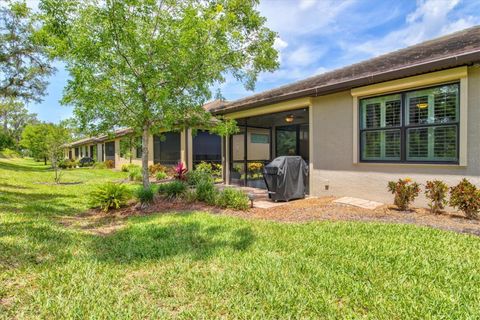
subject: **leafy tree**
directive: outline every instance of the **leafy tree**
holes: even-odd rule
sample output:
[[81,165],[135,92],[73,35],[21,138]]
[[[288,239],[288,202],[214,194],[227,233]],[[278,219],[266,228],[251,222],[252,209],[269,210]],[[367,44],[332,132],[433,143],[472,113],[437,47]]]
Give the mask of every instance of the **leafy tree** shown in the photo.
[[54,70],[50,65],[43,43],[45,42],[45,33],[40,32],[38,21],[24,1],[7,1],[7,5],[0,8],[0,100],[6,100],[11,99],[29,101],[39,101],[44,94],[47,84],[47,78],[51,75]]
[[0,132],[0,151],[6,149],[6,148],[13,149],[15,148],[15,143],[13,139],[7,134],[1,131]]
[[127,158],[129,159],[129,163],[132,163],[134,152],[136,152],[136,148],[141,147],[141,138],[135,136],[131,134],[124,136],[120,141],[120,154],[123,158]]
[[[211,85],[225,81],[225,73],[231,74],[251,90],[260,72],[273,70],[278,66],[277,53],[273,46],[276,34],[264,26],[265,20],[256,9],[259,0],[223,0],[209,1],[187,0],[88,0],[82,1],[42,0],[40,7],[44,14],[45,30],[49,35],[54,53],[65,61],[71,78],[65,90],[63,103],[74,105],[74,114],[87,132],[109,132],[119,127],[131,127],[136,135],[142,136],[142,161],[143,185],[148,188],[148,146],[149,134],[165,130],[179,129],[211,123],[210,115],[201,108],[204,102],[211,98]],[[215,131],[225,133],[233,130],[232,122],[216,121]]]
[[27,125],[22,133],[22,138],[20,144],[23,148],[27,149],[30,156],[39,161],[43,159],[46,165],[48,154],[46,137],[46,133],[48,130],[48,124],[44,123],[36,124]]
[[78,140],[86,137],[85,133],[82,131],[77,120],[75,118],[71,117],[60,121],[58,124],[67,129],[71,136],[72,140]]
[[21,145],[29,151],[29,153],[34,159],[39,160],[44,159],[46,165],[48,159],[51,161],[52,167],[55,171],[55,181],[59,182],[60,177],[58,165],[63,158],[64,145],[70,140],[70,135],[68,129],[61,125],[57,125],[50,123],[40,123],[27,125],[22,135]]
[[46,152],[50,161],[55,174],[54,179],[56,183],[59,183],[61,178],[61,170],[59,164],[64,157],[64,146],[69,140],[69,133],[67,129],[59,125],[47,124],[47,131],[45,134],[45,140]]
[[8,102],[0,103],[0,121],[2,122],[3,130],[4,135],[8,136],[14,143],[13,147],[17,147],[20,140],[21,136],[23,130],[27,124],[31,124],[38,123],[35,113],[30,113],[22,102],[13,100],[9,100]]

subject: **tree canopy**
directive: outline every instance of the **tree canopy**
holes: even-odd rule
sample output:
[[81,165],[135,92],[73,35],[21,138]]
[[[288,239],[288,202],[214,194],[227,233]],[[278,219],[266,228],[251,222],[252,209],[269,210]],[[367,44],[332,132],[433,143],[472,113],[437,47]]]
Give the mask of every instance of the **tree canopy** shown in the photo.
[[257,0],[222,0],[208,1],[186,0],[88,0],[77,2],[58,0],[42,0],[40,7],[44,13],[45,29],[50,35],[52,52],[64,60],[71,77],[65,90],[63,102],[74,106],[74,113],[85,130],[94,133],[111,131],[119,127],[129,127],[142,136],[142,158],[144,185],[148,185],[148,137],[150,133],[208,124],[211,116],[201,107],[211,96],[212,85],[223,82],[227,73],[231,74],[248,88],[252,89],[260,72],[274,70],[277,66],[277,51],[272,47],[277,34],[265,27],[265,20],[256,9]]
[[63,158],[63,150],[64,146],[70,139],[70,132],[62,125],[58,125],[50,123],[37,123],[35,124],[30,124],[26,126],[22,133],[22,137],[20,142],[21,146],[27,150],[30,156],[37,160],[48,159],[52,162],[52,166],[58,162],[59,160]]
[[[17,148],[20,140],[23,129],[29,124],[33,124],[38,123],[37,116],[35,113],[30,113],[23,103],[19,101],[12,100],[8,100],[0,104],[0,122],[2,126],[2,134],[7,137],[12,141],[12,144],[7,147],[13,148]],[[1,143],[0,145],[0,151],[2,148]]]
[[40,101],[45,92],[46,87],[48,83],[47,80],[54,70],[50,65],[50,61],[46,53],[44,44],[45,40],[43,36],[46,34],[42,32],[37,20],[24,1],[7,1],[7,5],[0,8],[0,99],[4,102],[11,99],[29,101]]

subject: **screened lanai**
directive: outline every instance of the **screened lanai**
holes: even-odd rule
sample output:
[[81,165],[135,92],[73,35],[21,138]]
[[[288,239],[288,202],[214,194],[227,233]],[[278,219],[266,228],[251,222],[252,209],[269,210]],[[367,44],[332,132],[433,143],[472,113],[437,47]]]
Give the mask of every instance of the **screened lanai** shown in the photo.
[[230,136],[230,154],[229,159],[230,179],[229,183],[244,186],[259,188],[265,188],[262,172],[264,166],[276,157],[286,155],[300,155],[308,164],[309,158],[309,117],[308,108],[294,110],[239,119],[236,119],[240,130],[237,134]]

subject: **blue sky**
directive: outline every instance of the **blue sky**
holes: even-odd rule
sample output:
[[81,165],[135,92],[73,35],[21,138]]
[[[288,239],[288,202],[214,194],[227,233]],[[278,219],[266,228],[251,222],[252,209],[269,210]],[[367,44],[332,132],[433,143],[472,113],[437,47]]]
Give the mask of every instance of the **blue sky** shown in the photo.
[[[423,1],[391,0],[378,0],[374,1],[360,0],[262,0],[259,9],[267,19],[267,25],[279,35],[274,45],[280,54],[280,68],[275,72],[261,74],[254,92],[247,91],[231,77],[227,77],[227,81],[219,86],[224,97],[229,100],[241,98],[251,94],[269,89],[328,71],[385,53],[475,25],[480,24],[480,0],[427,0]],[[41,120],[56,122],[71,116],[73,108],[59,105],[63,89],[68,79],[68,74],[60,63],[55,63],[58,71],[50,80],[48,94],[41,103],[28,105],[31,112],[35,112]],[[30,5],[35,6],[38,0],[29,0]]]

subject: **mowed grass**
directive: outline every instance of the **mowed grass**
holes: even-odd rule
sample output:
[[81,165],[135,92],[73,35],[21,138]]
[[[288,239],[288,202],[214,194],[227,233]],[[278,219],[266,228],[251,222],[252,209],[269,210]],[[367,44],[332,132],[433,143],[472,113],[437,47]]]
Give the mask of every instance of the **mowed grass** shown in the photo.
[[0,318],[136,319],[181,318],[278,318],[457,319],[480,319],[480,238],[432,229],[412,226],[363,223],[320,222],[304,224],[286,224],[242,219],[196,212],[164,214],[130,218],[125,227],[107,236],[96,235],[81,229],[65,226],[60,223],[62,217],[76,215],[88,208],[87,193],[98,183],[125,178],[125,173],[102,170],[81,169],[66,171],[64,181],[82,183],[56,186],[44,182],[52,182],[52,174],[43,165],[26,160],[0,160]]

